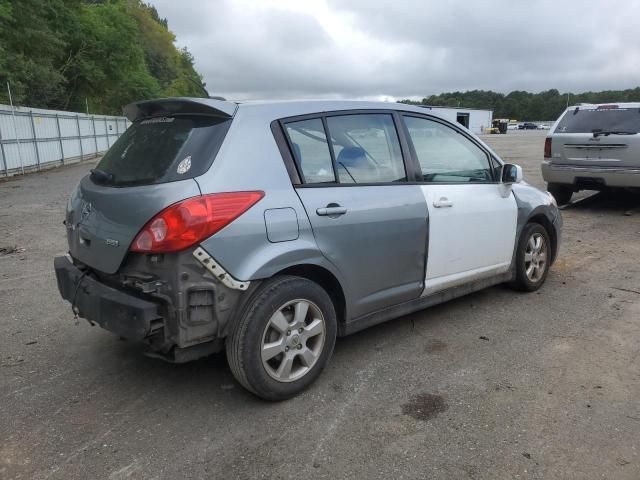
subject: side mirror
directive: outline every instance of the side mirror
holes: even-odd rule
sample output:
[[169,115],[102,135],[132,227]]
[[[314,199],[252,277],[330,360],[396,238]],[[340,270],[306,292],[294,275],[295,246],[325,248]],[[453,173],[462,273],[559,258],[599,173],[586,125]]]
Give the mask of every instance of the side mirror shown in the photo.
[[507,184],[520,183],[523,179],[523,174],[522,169],[520,166],[512,164],[504,164],[502,169],[501,182]]

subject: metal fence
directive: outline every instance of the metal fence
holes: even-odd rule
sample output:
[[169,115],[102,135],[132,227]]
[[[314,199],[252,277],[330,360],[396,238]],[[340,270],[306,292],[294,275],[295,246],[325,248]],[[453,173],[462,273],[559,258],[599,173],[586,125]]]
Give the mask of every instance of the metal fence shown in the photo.
[[0,176],[8,176],[79,161],[94,157],[107,150],[131,123],[124,117],[106,116],[20,107],[12,108],[6,105],[0,105]]

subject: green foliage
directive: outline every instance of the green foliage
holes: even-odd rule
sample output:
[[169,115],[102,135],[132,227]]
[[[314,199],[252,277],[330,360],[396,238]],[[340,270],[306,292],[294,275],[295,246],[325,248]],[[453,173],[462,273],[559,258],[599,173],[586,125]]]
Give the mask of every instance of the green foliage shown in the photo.
[[167,20],[160,18],[155,8],[139,0],[22,0],[17,4],[11,0],[0,0],[0,103],[7,103],[6,82],[10,82],[15,103],[37,107],[84,111],[88,103],[91,112],[120,114],[122,106],[132,101],[164,96],[203,96],[205,92],[202,77],[196,72],[191,54],[185,49],[176,49],[174,35],[168,28]]
[[491,91],[476,90],[464,92],[453,92],[434,95],[424,98],[420,101],[403,100],[402,103],[438,106],[459,107],[489,109],[494,111],[494,118],[503,118],[516,119],[521,121],[536,120],[545,120],[549,121],[557,119],[566,108],[568,99],[570,105],[581,103],[640,102],[640,87],[636,88],[619,91],[586,92],[577,94],[571,93],[561,93],[557,90],[553,89],[537,93],[531,93],[524,91],[513,91],[506,95]]
[[[2,32],[8,28],[9,28],[9,22],[13,19],[12,14],[12,9],[11,4],[9,0],[0,0],[0,37],[2,37]],[[6,61],[5,54],[5,48],[4,43],[0,43],[0,70],[2,70]]]
[[19,3],[3,0],[0,9],[1,14],[0,41],[2,52],[0,78],[2,90],[6,91],[6,82],[10,81],[16,101],[26,96],[27,92],[31,92],[30,98],[37,104],[47,104],[62,94],[64,78],[56,68],[64,43],[57,34],[55,26],[58,22],[57,14],[61,11],[66,12],[67,8],[63,0],[52,0],[45,2],[37,0],[24,0]]

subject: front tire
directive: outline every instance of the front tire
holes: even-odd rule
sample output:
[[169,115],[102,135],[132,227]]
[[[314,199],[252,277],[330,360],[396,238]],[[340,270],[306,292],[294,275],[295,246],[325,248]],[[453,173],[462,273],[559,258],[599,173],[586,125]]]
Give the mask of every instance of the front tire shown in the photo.
[[553,183],[549,183],[547,187],[548,192],[552,194],[559,206],[569,203],[573,194],[573,189],[571,186],[567,185]]
[[528,223],[523,229],[518,244],[518,248],[516,252],[516,277],[512,286],[518,290],[530,292],[538,290],[545,281],[548,273],[552,256],[551,245],[549,235],[545,228],[541,225],[536,223]]
[[326,291],[317,284],[305,278],[290,276],[281,276],[268,280],[250,300],[233,332],[227,340],[226,345],[227,358],[232,372],[239,383],[258,396],[266,400],[276,401],[291,398],[307,388],[319,376],[331,357],[335,343],[337,328],[335,309]]

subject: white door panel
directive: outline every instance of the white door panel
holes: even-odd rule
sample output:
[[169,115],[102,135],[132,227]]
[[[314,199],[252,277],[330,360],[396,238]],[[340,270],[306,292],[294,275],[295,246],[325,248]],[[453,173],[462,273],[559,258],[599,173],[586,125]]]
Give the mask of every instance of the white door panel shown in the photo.
[[429,242],[424,294],[429,293],[487,276],[506,271],[510,264],[515,243],[517,216],[517,204],[511,192],[505,197],[501,184],[433,184],[421,186],[429,211]]

